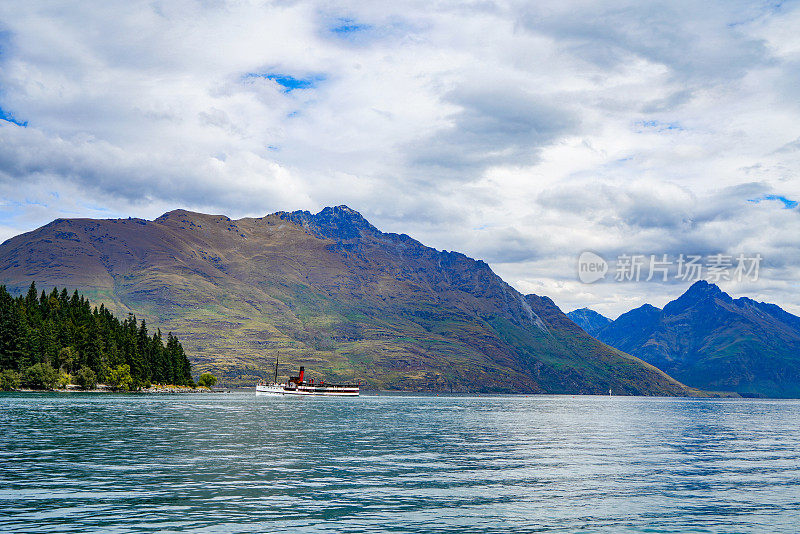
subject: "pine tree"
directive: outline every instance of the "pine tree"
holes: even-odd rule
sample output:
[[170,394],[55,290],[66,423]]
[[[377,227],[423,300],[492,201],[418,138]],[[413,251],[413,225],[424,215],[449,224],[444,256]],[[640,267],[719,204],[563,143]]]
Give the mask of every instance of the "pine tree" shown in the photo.
[[17,370],[19,366],[19,345],[20,341],[18,317],[14,312],[15,303],[3,284],[0,288],[0,368],[4,369]]
[[138,322],[133,314],[121,321],[115,317],[103,306],[92,308],[91,303],[76,291],[69,297],[66,288],[60,291],[56,288],[48,295],[43,291],[39,295],[33,282],[24,297],[13,298],[4,286],[0,286],[0,371],[27,373],[50,375],[60,368],[72,372],[79,370],[88,376],[90,372],[103,379],[128,368],[133,385],[150,382],[182,384],[192,384],[190,363],[177,338],[169,332],[165,346],[160,330],[149,337],[145,321]]
[[37,291],[34,280],[29,287],[29,289],[25,299],[25,304],[28,310],[33,310],[38,302],[38,296]]
[[52,319],[48,319],[42,323],[40,334],[40,348],[42,355],[42,361],[56,367],[59,347],[58,344],[54,325]]

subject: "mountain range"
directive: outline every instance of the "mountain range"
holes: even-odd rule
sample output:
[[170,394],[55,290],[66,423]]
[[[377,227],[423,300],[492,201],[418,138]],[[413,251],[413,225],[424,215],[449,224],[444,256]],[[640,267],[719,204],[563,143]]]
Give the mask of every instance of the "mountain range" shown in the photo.
[[585,331],[595,337],[604,328],[613,322],[608,318],[595,311],[588,308],[582,308],[570,312],[566,315]]
[[[800,397],[800,318],[785,311],[776,305],[757,301],[744,297],[734,299],[714,284],[698,280],[683,294],[660,309],[647,304],[626,313],[593,333],[596,338],[616,348],[639,357],[689,386],[710,390],[734,391],[744,395],[778,397]],[[581,309],[581,313],[574,316],[578,323],[585,316],[595,317]],[[587,332],[600,321],[596,319],[586,328]]]
[[271,377],[276,356],[281,362],[279,374],[285,377],[304,364],[309,376],[329,380],[361,380],[368,388],[476,392],[603,393],[657,395],[685,395],[693,392],[655,367],[592,338],[576,325],[548,297],[521,294],[498,277],[487,264],[456,252],[434,250],[404,234],[382,233],[353,209],[338,205],[314,214],[304,211],[274,213],[264,217],[236,219],[175,209],[155,219],[58,219],[34,231],[13,237],[0,246],[0,282],[16,293],[26,290],[32,280],[41,288],[53,286],[74,288],[118,314],[132,313],[164,331],[178,334],[197,371],[213,371],[228,385],[250,385],[258,378]]

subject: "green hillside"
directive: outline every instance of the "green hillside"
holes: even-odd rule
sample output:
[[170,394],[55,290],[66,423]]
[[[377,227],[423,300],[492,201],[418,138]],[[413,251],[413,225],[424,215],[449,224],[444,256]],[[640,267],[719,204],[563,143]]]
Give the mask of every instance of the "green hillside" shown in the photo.
[[491,271],[487,264],[456,253],[431,249],[405,235],[381,233],[353,210],[342,206],[313,215],[307,212],[277,213],[262,218],[238,220],[177,210],[151,221],[134,219],[118,220],[62,219],[0,245],[0,282],[19,290],[33,278],[37,283],[77,288],[115,312],[131,312],[180,337],[198,370],[211,371],[229,385],[248,385],[262,377],[270,377],[275,356],[280,357],[282,377],[304,364],[312,379],[361,381],[371,388],[454,391],[597,393],[683,395],[686,388],[649,365],[598,342],[578,328],[551,302],[518,293]]

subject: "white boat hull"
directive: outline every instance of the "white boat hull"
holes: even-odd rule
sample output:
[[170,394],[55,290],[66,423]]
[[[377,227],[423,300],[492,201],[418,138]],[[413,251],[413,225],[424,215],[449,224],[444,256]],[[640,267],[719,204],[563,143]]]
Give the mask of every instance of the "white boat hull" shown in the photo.
[[273,396],[284,395],[307,396],[359,396],[359,385],[312,385],[304,384],[300,385],[276,384],[256,384],[256,394]]

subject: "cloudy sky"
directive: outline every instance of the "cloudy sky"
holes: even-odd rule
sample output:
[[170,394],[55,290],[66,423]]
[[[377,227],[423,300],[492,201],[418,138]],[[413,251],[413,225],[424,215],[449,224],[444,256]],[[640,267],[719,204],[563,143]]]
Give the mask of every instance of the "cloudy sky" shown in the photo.
[[482,258],[519,291],[549,295],[566,311],[587,305],[613,317],[646,301],[660,306],[686,289],[687,280],[614,282],[614,263],[605,281],[585,285],[577,279],[577,256],[588,249],[609,260],[624,255],[762,255],[758,281],[721,281],[730,293],[771,301],[800,314],[800,8],[796,2],[588,2],[396,1],[388,3],[332,2],[101,1],[67,2],[0,2],[0,241],[60,217],[154,217],[177,207],[238,217],[347,203],[383,230],[407,233],[429,245]]

